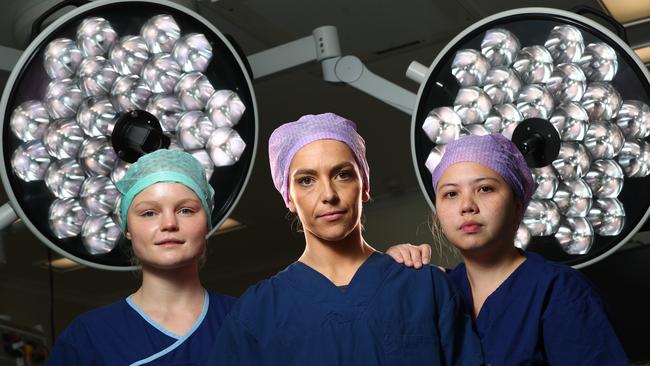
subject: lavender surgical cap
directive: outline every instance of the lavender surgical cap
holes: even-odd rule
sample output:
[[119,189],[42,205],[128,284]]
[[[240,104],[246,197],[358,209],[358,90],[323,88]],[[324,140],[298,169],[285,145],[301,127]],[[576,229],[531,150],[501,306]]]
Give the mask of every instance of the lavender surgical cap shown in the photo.
[[439,179],[449,167],[457,163],[466,162],[473,162],[481,164],[497,172],[506,182],[510,186],[516,197],[522,203],[525,210],[536,187],[531,172],[527,165],[523,156],[518,149],[515,144],[501,134],[491,134],[486,136],[470,135],[462,137],[447,144],[442,159],[432,172],[432,182],[434,191],[436,191]]
[[289,167],[294,156],[301,148],[310,143],[319,140],[335,140],[345,143],[353,153],[360,170],[363,181],[364,191],[369,192],[369,169],[365,155],[365,143],[363,139],[356,131],[356,125],[351,121],[332,113],[326,113],[317,115],[305,115],[296,121],[283,124],[272,133],[269,140],[269,156],[271,172],[275,187],[281,194],[287,207],[289,206]]

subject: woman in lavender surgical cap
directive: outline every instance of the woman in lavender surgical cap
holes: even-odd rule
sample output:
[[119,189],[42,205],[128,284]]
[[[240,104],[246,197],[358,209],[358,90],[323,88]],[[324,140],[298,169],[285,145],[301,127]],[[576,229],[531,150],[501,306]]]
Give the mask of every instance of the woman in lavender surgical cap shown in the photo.
[[284,124],[275,130],[269,139],[269,155],[273,180],[287,207],[298,216],[304,230],[305,250],[298,260],[276,275],[248,289],[225,319],[208,365],[411,365],[419,363],[438,365],[479,365],[483,363],[479,342],[471,327],[471,318],[463,311],[460,296],[444,273],[431,265],[418,270],[398,264],[388,256],[378,252],[363,239],[361,217],[363,203],[368,201],[370,184],[364,141],[357,133],[353,122],[331,113],[302,116],[298,121]]
[[602,301],[585,277],[567,266],[546,261],[539,255],[517,249],[514,245],[515,234],[535,188],[531,173],[518,149],[511,141],[499,134],[484,136],[466,136],[448,144],[441,160],[432,173],[432,183],[435,193],[435,205],[434,230],[441,230],[462,256],[464,262],[451,271],[450,276],[461,293],[469,313],[473,314],[476,331],[481,339],[486,365],[627,365],[626,356],[605,312]]

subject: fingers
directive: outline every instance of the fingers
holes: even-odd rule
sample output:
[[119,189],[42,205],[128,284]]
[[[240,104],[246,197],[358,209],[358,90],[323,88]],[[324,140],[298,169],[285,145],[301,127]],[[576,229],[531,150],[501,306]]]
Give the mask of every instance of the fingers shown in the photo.
[[386,252],[386,254],[391,256],[397,263],[399,263],[403,264],[404,262],[404,258],[399,248],[401,246],[399,245],[395,246],[393,246],[389,248]]
[[413,262],[413,267],[418,269],[422,268],[422,256],[423,258],[422,252],[420,249],[421,246],[409,245],[409,251],[411,254],[411,259]]
[[412,267],[419,268],[416,263],[413,257],[412,245],[410,244],[402,244],[401,246],[400,244],[400,249],[401,253],[404,258],[404,264],[408,267]]
[[430,263],[431,259],[432,247],[428,244],[422,244],[417,246],[410,244],[401,244],[390,247],[385,253],[389,255],[397,262],[403,264],[408,267],[413,267],[417,269],[422,268],[422,266]]
[[429,264],[431,263],[432,249],[430,245],[425,243],[420,245],[422,257],[422,263],[425,264]]
[[389,255],[397,262],[403,264],[408,267],[413,267],[413,261],[410,248],[413,245],[407,244],[399,244],[391,247],[385,253]]

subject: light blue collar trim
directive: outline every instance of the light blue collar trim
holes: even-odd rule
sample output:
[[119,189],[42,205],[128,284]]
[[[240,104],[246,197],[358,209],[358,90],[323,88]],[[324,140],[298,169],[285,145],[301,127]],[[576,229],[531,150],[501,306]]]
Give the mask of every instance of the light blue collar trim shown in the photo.
[[143,365],[159,358],[169,353],[184,343],[198,328],[202,323],[206,316],[209,306],[209,296],[206,290],[204,290],[204,302],[202,311],[199,317],[190,330],[185,335],[181,337],[173,333],[168,331],[151,319],[140,309],[133,302],[130,295],[127,299],[127,303],[148,322],[157,329],[169,336],[176,339],[175,342],[166,348],[144,359],[134,362],[129,366],[134,366]]
[[152,326],[164,334],[172,338],[180,340],[181,336],[169,331],[163,327],[158,323],[149,317],[142,309],[137,306],[133,300],[131,294],[126,300],[129,305],[147,322]]

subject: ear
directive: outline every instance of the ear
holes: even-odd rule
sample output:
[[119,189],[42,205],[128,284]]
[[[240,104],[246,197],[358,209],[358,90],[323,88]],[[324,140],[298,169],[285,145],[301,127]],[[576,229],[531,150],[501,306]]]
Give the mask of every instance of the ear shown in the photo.
[[369,201],[370,197],[369,193],[368,191],[364,189],[362,192],[362,201],[363,203],[367,203]]
[[292,213],[296,213],[296,209],[294,204],[290,197],[289,198],[288,207],[290,212]]
[[515,223],[515,232],[516,232],[519,226],[519,225],[523,219],[524,213],[523,204],[518,200],[516,200],[515,206],[515,210],[516,216],[514,217],[518,220]]
[[125,234],[125,237],[130,240],[131,240],[131,235],[129,231],[128,230]]

